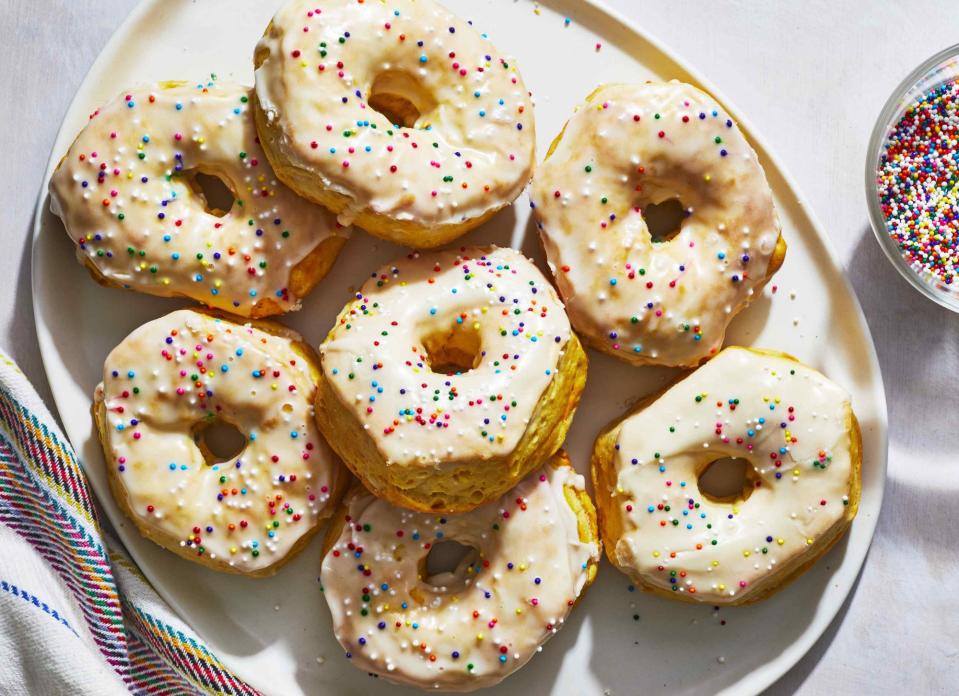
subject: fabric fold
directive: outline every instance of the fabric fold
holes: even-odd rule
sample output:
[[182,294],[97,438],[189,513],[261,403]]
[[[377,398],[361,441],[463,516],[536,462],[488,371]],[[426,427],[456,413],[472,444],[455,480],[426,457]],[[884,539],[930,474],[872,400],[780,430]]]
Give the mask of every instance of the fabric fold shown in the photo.
[[25,376],[11,359],[0,352],[0,549],[0,665],[0,692],[14,696],[65,692],[103,696],[116,693],[155,694],[258,694],[256,690],[231,673],[155,591],[117,541],[101,529],[92,491],[73,449]]

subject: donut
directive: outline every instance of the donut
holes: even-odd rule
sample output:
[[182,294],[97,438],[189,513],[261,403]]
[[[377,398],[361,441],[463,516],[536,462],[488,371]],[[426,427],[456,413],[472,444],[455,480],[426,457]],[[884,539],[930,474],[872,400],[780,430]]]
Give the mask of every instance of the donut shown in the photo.
[[[595,509],[584,488],[585,480],[570,467],[564,455],[531,474],[500,499],[469,512],[446,516],[405,510],[375,497],[358,486],[347,496],[342,511],[331,523],[321,570],[322,588],[333,619],[334,633],[353,665],[397,683],[438,690],[463,692],[494,685],[525,664],[561,628],[580,597],[596,575],[600,554]],[[470,549],[454,570],[431,574],[426,561],[432,547],[452,540]]]
[[[252,116],[249,88],[223,83],[188,84],[181,82],[166,82],[125,92],[94,112],[53,173],[49,186],[51,210],[61,218],[79,259],[100,284],[166,297],[183,297],[245,317],[255,318],[291,311],[328,271],[348,234],[325,209],[301,199],[277,180],[258,143]],[[214,179],[220,179],[222,202],[215,197]]]
[[[313,419],[313,401],[319,375],[317,357],[295,332],[271,322],[240,323],[218,312],[179,310],[140,326],[117,346],[105,360],[103,381],[95,390],[93,417],[103,447],[111,490],[117,503],[144,536],[182,557],[216,570],[251,576],[270,575],[295,555],[333,512],[349,476],[318,433]],[[208,443],[209,429],[225,424],[234,427],[245,441],[233,456],[217,456]]]
[[344,308],[320,348],[322,379],[315,406],[319,428],[347,465],[371,492],[398,505],[421,511],[463,512],[500,497],[560,448],[586,381],[587,359],[554,290],[537,268],[518,251],[493,246],[410,255],[376,270]]
[[[695,366],[721,349],[727,326],[783,264],[786,248],[772,195],[758,158],[728,114],[707,94],[687,84],[673,81],[638,85],[615,84],[598,87],[581,105],[554,141],[532,184],[531,198],[547,258],[574,328],[590,346],[635,365]],[[668,227],[671,205],[679,227],[654,238],[647,223],[653,220]]]
[[278,11],[255,49],[256,123],[265,150],[279,178],[305,198],[318,202],[336,213],[343,224],[355,224],[381,238],[422,249],[441,245],[477,226],[518,197],[531,177],[536,144],[531,99],[513,60],[502,55],[485,36],[432,0],[392,0],[388,3],[347,0],[291,0]]
[[[610,561],[644,590],[675,599],[719,605],[743,605],[765,599],[802,574],[840,539],[856,515],[860,496],[861,436],[848,393],[817,371],[782,353],[731,346],[664,392],[642,401],[633,411],[604,430],[597,439],[591,461],[604,548]],[[702,477],[712,464],[729,458],[743,460],[745,475],[742,490],[721,496],[703,490]]]

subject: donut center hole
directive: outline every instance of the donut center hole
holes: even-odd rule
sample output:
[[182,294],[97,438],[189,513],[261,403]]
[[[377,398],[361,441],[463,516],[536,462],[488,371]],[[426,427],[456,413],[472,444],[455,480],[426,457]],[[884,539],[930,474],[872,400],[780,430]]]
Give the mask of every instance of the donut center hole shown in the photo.
[[671,198],[660,203],[646,205],[643,209],[643,218],[646,223],[653,244],[662,244],[670,241],[680,232],[682,223],[686,217],[686,210],[679,199]]
[[406,72],[397,70],[388,70],[378,74],[368,92],[367,104],[373,109],[388,119],[390,123],[398,127],[412,128],[416,127],[421,118],[433,111],[437,105],[433,95],[412,75]]
[[203,424],[194,431],[194,442],[200,450],[207,464],[212,465],[230,461],[239,455],[246,447],[247,439],[236,426],[228,422],[218,419],[209,424]]
[[422,572],[422,578],[425,583],[436,590],[443,592],[457,592],[465,588],[469,579],[476,576],[470,569],[479,561],[480,555],[477,548],[452,540],[448,540],[434,544],[427,555]]
[[235,198],[233,191],[225,181],[216,175],[194,169],[185,171],[182,176],[190,187],[194,195],[202,201],[206,212],[217,217],[225,217],[234,206]]
[[433,373],[449,375],[467,372],[477,367],[482,359],[482,344],[479,332],[465,324],[455,324],[453,329],[432,332],[423,337],[422,342],[426,361]]
[[726,457],[711,462],[700,472],[697,483],[700,493],[706,498],[714,502],[731,502],[747,499],[757,485],[761,481],[750,463],[744,459],[732,457]]

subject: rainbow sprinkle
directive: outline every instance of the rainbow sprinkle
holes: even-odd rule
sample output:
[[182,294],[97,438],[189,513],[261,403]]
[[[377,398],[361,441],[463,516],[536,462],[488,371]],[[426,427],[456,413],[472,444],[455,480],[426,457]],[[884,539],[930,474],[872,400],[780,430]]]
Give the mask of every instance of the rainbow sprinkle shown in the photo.
[[888,232],[911,267],[927,280],[951,285],[955,280],[959,258],[959,136],[959,82],[948,81],[928,91],[910,105],[889,133],[878,164],[876,182],[881,208]]

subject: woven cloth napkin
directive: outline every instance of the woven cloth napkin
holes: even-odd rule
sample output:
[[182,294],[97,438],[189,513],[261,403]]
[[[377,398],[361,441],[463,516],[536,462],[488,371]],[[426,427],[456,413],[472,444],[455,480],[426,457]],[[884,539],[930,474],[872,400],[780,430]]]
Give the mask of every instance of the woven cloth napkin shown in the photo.
[[60,694],[194,694],[198,693],[257,694],[254,689],[233,675],[159,596],[115,540],[101,528],[91,491],[77,456],[27,379],[11,360],[0,351],[0,693],[8,696]]

